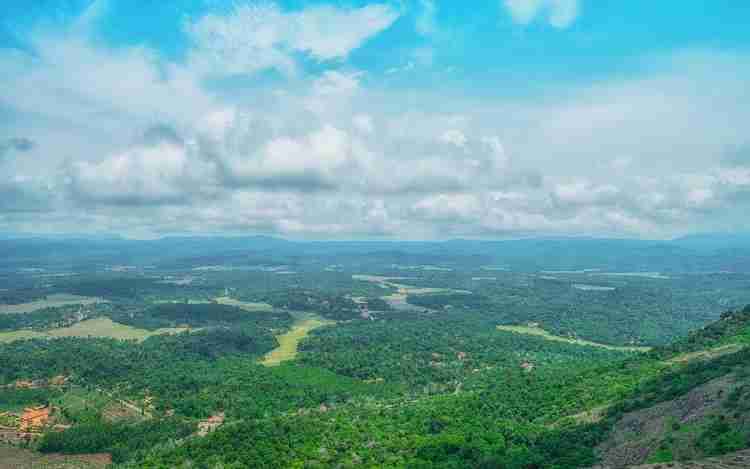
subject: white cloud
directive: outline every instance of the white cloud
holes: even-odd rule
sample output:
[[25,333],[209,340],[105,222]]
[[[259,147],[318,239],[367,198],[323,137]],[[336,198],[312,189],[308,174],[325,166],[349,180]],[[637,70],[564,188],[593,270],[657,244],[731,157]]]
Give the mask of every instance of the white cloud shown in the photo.
[[548,23],[555,28],[564,29],[572,25],[578,17],[580,13],[580,0],[503,0],[504,6],[514,21],[519,24],[526,25],[531,23],[539,17],[541,17]]
[[69,168],[70,188],[78,198],[86,202],[122,205],[188,203],[192,196],[210,197],[215,196],[218,191],[216,183],[215,170],[210,162],[205,162],[191,154],[191,149],[177,142],[162,141],[152,145],[139,145],[125,151],[114,154],[98,162],[76,162]]
[[440,141],[454,145],[460,148],[464,148],[467,142],[467,138],[462,131],[453,129],[447,131],[440,136]]
[[[550,233],[623,234],[663,236],[695,228],[719,226],[723,217],[740,220],[750,208],[750,162],[742,152],[725,161],[725,150],[748,144],[745,124],[750,118],[745,102],[748,61],[744,55],[684,54],[666,57],[640,77],[569,87],[557,99],[551,92],[544,100],[458,97],[425,89],[418,92],[374,86],[372,80],[346,63],[346,55],[370,36],[356,36],[347,29],[356,26],[375,32],[387,22],[371,19],[387,10],[339,9],[290,13],[268,6],[253,20],[248,12],[200,19],[190,27],[203,25],[187,65],[169,61],[145,47],[125,47],[113,51],[77,33],[33,37],[38,52],[34,58],[16,52],[0,51],[0,99],[19,116],[0,136],[0,147],[11,138],[27,138],[35,144],[22,154],[8,150],[0,161],[0,228],[103,230],[132,232],[247,231],[320,236],[380,236],[416,237]],[[320,63],[306,72],[267,84],[219,90],[204,79],[215,51],[213,70],[227,59],[226,73],[251,73],[262,68],[298,71],[300,54]],[[532,9],[517,2],[519,22],[541,18],[562,26],[573,14],[560,2],[538,1]],[[331,20],[331,27],[343,28],[344,45],[317,41],[323,22]],[[313,22],[309,29],[281,24],[288,20]],[[412,72],[425,65],[415,60]],[[247,30],[258,34],[247,40]]]
[[553,27],[560,28],[567,28],[579,17],[579,0],[552,0],[550,4],[549,18],[549,22]]
[[482,210],[481,204],[477,196],[473,194],[459,193],[452,194],[440,194],[426,197],[418,201],[413,205],[412,210],[419,216],[433,220],[442,220],[454,223],[473,218],[480,214]]
[[36,56],[32,57],[12,50],[0,49],[0,85],[3,89],[3,97],[18,111],[34,114],[42,112],[49,119],[64,121],[77,126],[108,131],[121,125],[123,121],[144,123],[155,119],[175,121],[183,121],[183,117],[201,113],[213,105],[213,99],[202,89],[198,80],[182,67],[161,63],[153,51],[138,47],[113,50],[94,45],[84,38],[76,36],[41,36],[34,40]]
[[435,0],[419,0],[419,4],[420,10],[416,19],[415,26],[418,33],[424,35],[429,35],[434,34],[437,30],[437,5]]
[[510,162],[510,158],[505,149],[499,137],[495,136],[489,137],[482,137],[481,142],[488,147],[493,157],[494,162],[497,167],[504,168],[508,166]]
[[209,14],[185,26],[194,44],[191,54],[191,64],[204,74],[251,74],[266,69],[276,69],[287,74],[295,74],[298,68],[293,54],[304,53],[314,60],[325,61],[344,59],[367,40],[386,29],[399,17],[400,12],[386,4],[374,4],[358,8],[335,7],[328,5],[312,6],[299,11],[287,12],[270,3],[238,5],[230,15]]
[[577,182],[566,184],[557,184],[554,188],[553,193],[557,200],[566,204],[574,204],[578,205],[599,203],[616,198],[619,194],[619,189],[611,184],[599,185],[593,185],[585,181],[577,181]]
[[324,115],[331,112],[335,112],[341,104],[345,104],[360,92],[360,81],[363,75],[361,72],[345,72],[328,70],[322,73],[320,77],[316,78],[312,83],[310,94],[305,98],[306,108],[310,111],[319,115]]
[[364,114],[359,114],[354,116],[353,120],[353,124],[355,128],[360,132],[366,134],[374,134],[375,129],[372,117],[368,115]]

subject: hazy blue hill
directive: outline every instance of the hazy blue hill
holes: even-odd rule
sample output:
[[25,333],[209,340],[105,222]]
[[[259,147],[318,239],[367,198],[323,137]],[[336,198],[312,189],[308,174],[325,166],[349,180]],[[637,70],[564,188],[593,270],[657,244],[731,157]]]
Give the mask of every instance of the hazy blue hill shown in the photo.
[[365,241],[293,241],[267,236],[221,237],[169,237],[153,240],[130,240],[118,238],[59,238],[45,237],[0,239],[0,253],[6,261],[6,267],[26,267],[43,264],[130,264],[201,265],[223,263],[262,263],[269,254],[278,262],[311,263],[368,263],[412,265],[433,264],[475,268],[487,264],[500,265],[519,271],[596,269],[625,272],[644,271],[671,272],[750,271],[750,234],[731,235],[698,235],[670,241],[582,238],[537,238],[497,241],[473,240],[453,240],[441,242]]
[[690,235],[675,239],[672,244],[692,249],[706,251],[716,251],[728,249],[741,249],[750,251],[750,233],[705,233],[701,234]]

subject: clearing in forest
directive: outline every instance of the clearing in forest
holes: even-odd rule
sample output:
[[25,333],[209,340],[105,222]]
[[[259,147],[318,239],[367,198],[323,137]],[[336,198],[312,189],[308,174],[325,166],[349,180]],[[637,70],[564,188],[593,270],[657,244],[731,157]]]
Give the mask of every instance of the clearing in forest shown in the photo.
[[369,275],[352,275],[353,280],[367,281],[376,283],[386,287],[394,288],[398,290],[398,294],[407,295],[448,294],[453,294],[457,293],[462,294],[471,294],[471,291],[445,288],[418,287],[396,283],[392,280],[400,280],[419,279],[412,277],[388,277]]
[[585,340],[568,338],[554,335],[539,327],[533,326],[519,326],[499,325],[497,329],[502,331],[541,337],[547,340],[562,342],[576,345],[597,347],[615,351],[632,352],[647,352],[651,350],[651,347],[633,346],[616,346],[599,343]]
[[408,295],[427,295],[450,294],[472,294],[467,290],[463,290],[444,288],[416,287],[393,282],[393,280],[401,280],[416,279],[413,277],[389,277],[370,275],[351,275],[354,280],[373,282],[384,288],[391,288],[396,289],[396,292],[380,297],[396,309],[411,309],[416,307],[406,302]]
[[46,308],[53,307],[58,307],[70,305],[85,305],[108,302],[101,298],[72,295],[70,294],[52,294],[43,299],[26,303],[9,305],[7,304],[0,304],[0,314],[18,314],[27,313]]
[[267,366],[276,366],[281,364],[282,362],[294,359],[298,352],[298,344],[303,339],[313,330],[325,326],[335,324],[335,321],[327,320],[316,315],[307,313],[295,313],[296,320],[289,331],[276,337],[279,343],[278,347],[268,353],[260,360],[260,364]]
[[224,305],[237,307],[246,311],[251,312],[269,312],[273,311],[273,306],[267,303],[255,302],[244,302],[227,296],[215,298],[215,301],[220,304]]
[[96,337],[143,341],[147,338],[156,335],[181,333],[187,328],[164,328],[151,331],[137,328],[114,322],[108,318],[96,318],[80,322],[69,327],[53,329],[41,332],[28,330],[5,332],[0,332],[0,343],[7,343],[25,339],[38,338],[77,337]]

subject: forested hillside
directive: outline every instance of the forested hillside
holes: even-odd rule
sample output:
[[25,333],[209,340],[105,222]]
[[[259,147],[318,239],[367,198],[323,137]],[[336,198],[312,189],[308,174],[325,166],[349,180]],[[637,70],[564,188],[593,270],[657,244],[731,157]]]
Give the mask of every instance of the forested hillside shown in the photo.
[[[71,266],[53,256],[35,268],[0,271],[4,284],[0,319],[0,436],[44,455],[109,455],[116,467],[268,467],[509,468],[516,469],[610,467],[720,456],[748,446],[746,346],[750,341],[750,276],[739,272],[621,272],[612,268],[512,269],[511,248],[467,242],[404,245],[409,255],[374,244],[322,245],[260,239],[249,242],[259,251],[244,251],[242,241],[226,242],[222,255],[180,256],[206,241],[185,240],[167,254],[152,246],[106,241]],[[114,266],[102,261],[114,248],[140,251],[149,262]],[[517,242],[536,252],[564,241]],[[616,241],[592,244],[591,254],[617,245]],[[490,247],[508,257],[490,259],[481,252]],[[35,428],[23,423],[36,413],[45,416]]]

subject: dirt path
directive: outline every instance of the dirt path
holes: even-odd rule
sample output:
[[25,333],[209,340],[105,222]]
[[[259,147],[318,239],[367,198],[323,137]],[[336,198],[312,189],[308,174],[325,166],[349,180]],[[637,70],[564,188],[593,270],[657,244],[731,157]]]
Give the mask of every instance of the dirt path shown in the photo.
[[556,336],[539,327],[525,326],[509,326],[499,325],[497,329],[502,331],[541,337],[547,340],[567,343],[576,345],[597,347],[615,351],[632,352],[647,352],[651,350],[651,347],[629,346],[615,346],[584,340]]
[[153,414],[149,411],[144,408],[137,406],[133,402],[122,399],[117,398],[113,393],[100,388],[96,388],[96,391],[101,393],[105,395],[118,404],[134,412],[138,415],[143,417],[149,419],[153,418]]
[[682,354],[668,360],[664,362],[671,365],[676,364],[683,364],[699,360],[708,360],[720,357],[721,356],[737,352],[746,347],[742,344],[728,344],[726,345],[710,349]]

